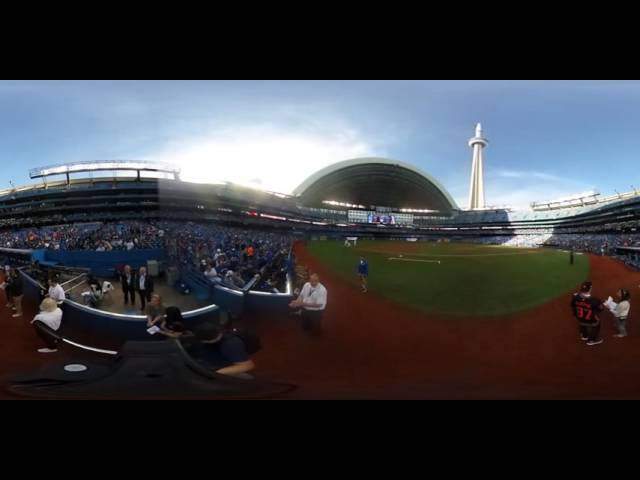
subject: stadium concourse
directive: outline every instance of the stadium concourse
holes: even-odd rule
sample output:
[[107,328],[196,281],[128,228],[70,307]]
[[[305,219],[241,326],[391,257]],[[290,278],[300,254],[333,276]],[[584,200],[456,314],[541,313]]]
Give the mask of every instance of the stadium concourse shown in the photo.
[[[610,338],[614,332],[613,319],[606,317],[603,325],[604,344],[595,349],[586,348],[577,338],[577,328],[568,306],[568,299],[563,297],[539,308],[505,317],[476,319],[472,322],[452,322],[450,318],[421,314],[389,301],[362,294],[357,288],[341,280],[307,253],[300,242],[295,248],[299,263],[319,272],[334,301],[329,303],[325,318],[325,335],[320,339],[304,336],[287,315],[259,316],[243,320],[256,324],[265,348],[255,356],[259,377],[289,382],[299,387],[280,398],[386,398],[521,399],[640,398],[640,331],[631,325],[630,336],[622,342]],[[12,318],[8,309],[2,308],[0,314],[5,337],[10,339],[0,353],[0,376],[46,366],[51,357],[36,354],[39,343],[28,322],[36,312],[27,310],[23,318]],[[612,291],[622,284],[640,284],[640,275],[611,258],[591,256],[595,293]],[[79,357],[77,352],[61,349],[56,360]],[[2,389],[0,398],[13,398]],[[98,354],[84,353],[89,358]]]

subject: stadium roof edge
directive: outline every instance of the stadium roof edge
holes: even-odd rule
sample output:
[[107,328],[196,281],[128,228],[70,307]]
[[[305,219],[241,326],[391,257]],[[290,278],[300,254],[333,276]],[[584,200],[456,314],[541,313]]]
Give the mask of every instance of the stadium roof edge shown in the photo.
[[425,179],[440,191],[450,205],[451,209],[457,211],[461,209],[450,194],[438,180],[430,174],[415,166],[405,162],[381,157],[360,157],[341,161],[327,166],[315,172],[294,189],[292,196],[301,197],[314,183],[326,176],[332,174],[349,167],[371,164],[376,165],[383,165],[396,166],[410,171]]
[[116,170],[131,171],[149,171],[154,172],[167,173],[179,176],[181,169],[176,166],[161,162],[146,161],[126,160],[106,160],[102,161],[88,161],[72,162],[65,164],[60,164],[52,165],[30,169],[29,174],[31,179],[46,177],[51,176],[94,171],[112,171]]

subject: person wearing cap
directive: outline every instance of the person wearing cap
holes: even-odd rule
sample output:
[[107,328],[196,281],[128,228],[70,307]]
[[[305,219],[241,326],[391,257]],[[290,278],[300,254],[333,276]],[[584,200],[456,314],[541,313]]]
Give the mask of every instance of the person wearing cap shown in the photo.
[[588,281],[582,284],[579,292],[573,294],[571,302],[572,311],[575,317],[578,321],[581,338],[586,344],[590,346],[599,344],[603,342],[599,335],[600,331],[600,319],[598,315],[604,308],[603,302],[591,295],[592,289],[592,283]]
[[197,326],[194,332],[195,337],[186,348],[189,354],[201,364],[219,374],[238,376],[246,376],[248,372],[254,369],[255,365],[248,352],[245,344],[240,337],[232,333],[225,332],[211,322],[206,322]]
[[36,350],[40,353],[52,353],[57,352],[57,340],[52,338],[36,326],[38,322],[45,325],[54,331],[58,331],[60,327],[63,313],[54,299],[50,297],[46,297],[41,303],[40,308],[40,313],[36,315],[30,323],[34,325],[37,334],[45,343],[47,347]]

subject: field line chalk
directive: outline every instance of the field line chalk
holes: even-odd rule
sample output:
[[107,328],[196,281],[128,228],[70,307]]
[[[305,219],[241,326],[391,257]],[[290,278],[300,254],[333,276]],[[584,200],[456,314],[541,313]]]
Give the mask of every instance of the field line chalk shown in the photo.
[[389,257],[388,260],[404,261],[411,262],[435,263],[440,264],[441,264],[441,261],[437,260],[430,260],[412,259],[393,257]]

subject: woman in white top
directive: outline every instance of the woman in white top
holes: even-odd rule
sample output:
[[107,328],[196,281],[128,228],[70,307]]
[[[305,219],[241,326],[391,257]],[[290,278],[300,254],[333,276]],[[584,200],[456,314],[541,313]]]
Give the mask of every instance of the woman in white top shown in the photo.
[[[48,297],[43,300],[40,306],[40,313],[33,318],[32,323],[38,322],[45,325],[55,331],[59,330],[63,314],[62,310],[58,306],[56,302],[53,298]],[[43,353],[52,353],[57,352],[57,339],[52,338],[40,329],[36,324],[35,329],[38,336],[46,343],[47,347],[45,348],[38,349],[38,352]]]
[[617,296],[619,301],[615,308],[612,312],[616,319],[616,325],[618,329],[618,333],[613,337],[622,338],[627,336],[626,324],[630,309],[630,292],[625,289],[621,289],[617,292]]

